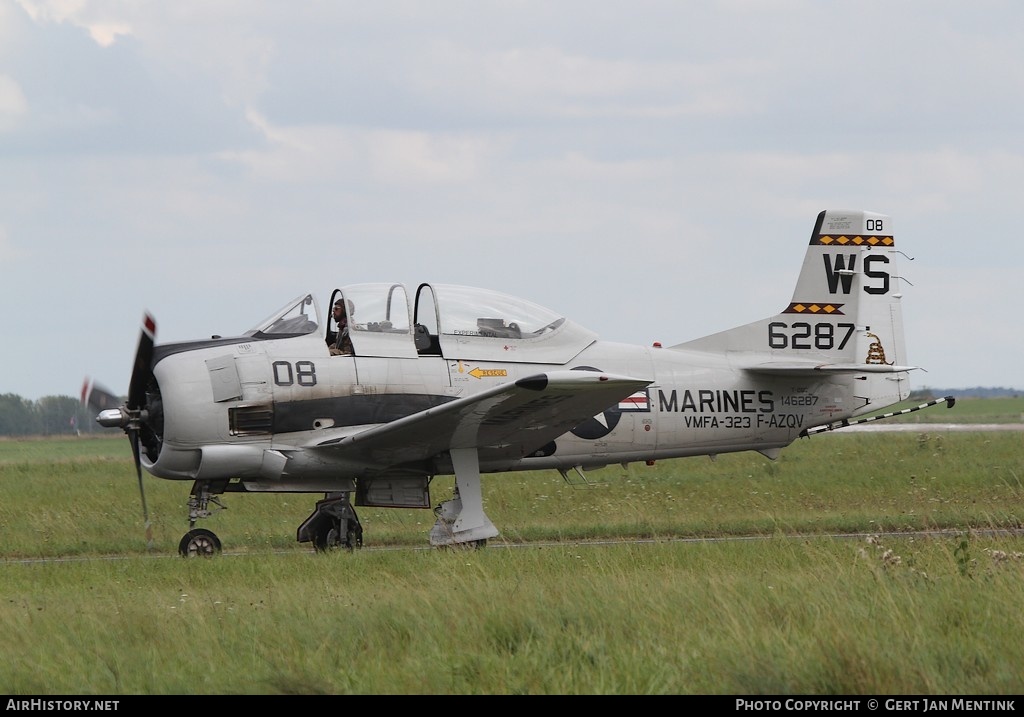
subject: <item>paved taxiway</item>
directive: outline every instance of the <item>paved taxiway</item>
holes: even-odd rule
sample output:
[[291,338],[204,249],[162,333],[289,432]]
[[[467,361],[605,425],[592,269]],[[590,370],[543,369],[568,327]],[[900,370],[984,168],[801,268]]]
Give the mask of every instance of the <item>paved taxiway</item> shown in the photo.
[[880,421],[835,429],[841,432],[916,432],[923,433],[940,431],[955,432],[1023,431],[1024,431],[1024,423],[982,424],[915,423],[887,423]]

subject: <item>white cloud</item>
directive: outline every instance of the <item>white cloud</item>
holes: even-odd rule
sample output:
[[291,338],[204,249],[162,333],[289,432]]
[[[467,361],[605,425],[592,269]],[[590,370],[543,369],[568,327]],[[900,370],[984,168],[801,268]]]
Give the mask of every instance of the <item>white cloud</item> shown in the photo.
[[13,78],[0,74],[0,131],[11,129],[19,125],[27,114],[29,108],[27,100],[21,88]]
[[409,72],[418,92],[443,98],[464,96],[465,92],[499,112],[515,116],[544,115],[568,117],[656,117],[665,118],[708,115],[733,115],[752,110],[760,101],[759,92],[736,92],[737,86],[753,86],[764,68],[747,60],[720,60],[697,63],[632,59],[610,59],[570,52],[551,46],[520,46],[488,51],[448,42],[426,48],[424,52],[431,62],[410,65]]
[[434,135],[422,132],[402,132],[389,131],[368,133],[367,140],[371,172],[374,177],[390,184],[404,184],[470,182],[478,175],[482,167],[493,153],[487,140],[468,135],[454,136]]
[[500,141],[470,135],[389,130],[370,131],[357,128],[320,125],[276,127],[258,113],[250,111],[247,117],[268,141],[266,148],[222,153],[223,159],[240,162],[262,179],[272,181],[310,183],[330,181],[386,186],[468,182],[473,180],[489,159],[494,157]]
[[14,245],[11,241],[7,231],[3,225],[0,225],[0,268],[5,273],[10,272],[20,259],[29,255],[29,252]]
[[22,7],[32,20],[38,23],[48,22],[53,23],[68,23],[83,28],[96,43],[103,47],[109,47],[121,36],[130,35],[132,31],[130,23],[124,21],[105,18],[103,14],[119,9],[99,6],[87,0],[17,0],[18,4]]
[[554,48],[532,48],[528,49],[514,49],[485,58],[484,79],[499,94],[510,93],[515,96],[536,94],[540,96],[588,98],[620,98],[654,91],[660,95],[666,84],[689,87],[702,77],[700,69],[683,65],[668,66],[658,63],[613,60],[568,54]]
[[91,37],[102,47],[108,47],[113,44],[117,40],[119,36],[126,36],[131,34],[131,27],[124,23],[92,23],[86,26]]

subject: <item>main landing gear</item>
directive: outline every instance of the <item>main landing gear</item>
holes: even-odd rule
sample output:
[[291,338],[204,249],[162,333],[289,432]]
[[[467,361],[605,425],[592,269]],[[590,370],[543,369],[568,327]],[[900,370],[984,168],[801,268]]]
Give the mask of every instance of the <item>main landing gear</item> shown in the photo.
[[499,532],[483,511],[481,482],[477,449],[473,448],[451,449],[450,454],[456,478],[456,484],[453,498],[445,501],[435,508],[436,521],[429,534],[430,544],[435,547],[468,546],[480,548],[485,546],[488,539],[498,536]]
[[363,530],[350,499],[351,493],[347,492],[327,493],[325,498],[317,502],[315,510],[300,526],[297,531],[297,542],[312,542],[315,550],[321,552],[342,548],[350,550],[363,546]]

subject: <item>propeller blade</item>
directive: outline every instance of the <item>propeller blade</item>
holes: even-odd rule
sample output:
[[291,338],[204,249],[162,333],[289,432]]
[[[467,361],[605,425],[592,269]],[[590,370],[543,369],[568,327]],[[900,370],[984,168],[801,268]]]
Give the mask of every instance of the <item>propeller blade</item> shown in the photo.
[[90,379],[86,377],[81,396],[83,404],[98,411],[97,422],[106,427],[120,427],[124,429],[131,445],[142,505],[147,544],[147,548],[152,549],[154,545],[152,530],[145,494],[141,461],[141,431],[148,412],[147,391],[153,376],[152,363],[154,353],[156,322],[147,311],[144,315],[139,342],[135,357],[127,402],[123,404],[109,391],[97,385]]
[[156,321],[147,311],[144,315],[139,342],[135,358],[133,372],[130,382],[127,407],[134,410],[142,408],[144,404],[146,389],[152,376],[152,362],[156,330]]
[[133,428],[127,431],[131,445],[134,459],[143,511],[147,548],[152,549],[154,545],[151,522],[150,522],[144,489],[143,475],[141,467],[139,431]]

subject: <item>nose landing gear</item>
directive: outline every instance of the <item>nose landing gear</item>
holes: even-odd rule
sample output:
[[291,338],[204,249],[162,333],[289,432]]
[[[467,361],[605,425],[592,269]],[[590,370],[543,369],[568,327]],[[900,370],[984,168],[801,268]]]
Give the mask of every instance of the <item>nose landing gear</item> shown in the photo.
[[181,557],[209,557],[220,553],[222,549],[221,541],[212,531],[201,528],[195,528],[195,524],[198,519],[208,517],[213,514],[208,505],[212,502],[222,510],[226,508],[219,500],[216,493],[224,490],[225,486],[219,483],[215,488],[210,481],[195,481],[189,499],[189,520],[190,530],[184,535],[179,544],[178,550]]

